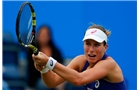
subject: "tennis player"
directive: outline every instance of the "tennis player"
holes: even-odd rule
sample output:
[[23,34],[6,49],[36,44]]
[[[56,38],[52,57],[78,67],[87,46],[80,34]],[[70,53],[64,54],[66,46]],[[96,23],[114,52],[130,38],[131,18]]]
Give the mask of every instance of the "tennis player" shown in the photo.
[[65,81],[67,81],[74,85],[79,86],[84,85],[87,90],[127,90],[125,82],[121,68],[119,66],[112,57],[105,53],[108,47],[107,40],[108,42],[108,36],[110,35],[110,31],[109,30],[105,30],[102,26],[93,24],[93,25],[88,28],[85,33],[83,40],[84,44],[84,48],[85,54],[76,56],[69,64],[68,66],[65,66],[57,62],[53,57],[49,57],[44,54],[45,53],[40,52],[40,55],[37,56],[33,55],[32,56],[34,63],[36,69],[41,72],[41,75],[44,82],[47,86],[51,88],[56,86],[64,82]]

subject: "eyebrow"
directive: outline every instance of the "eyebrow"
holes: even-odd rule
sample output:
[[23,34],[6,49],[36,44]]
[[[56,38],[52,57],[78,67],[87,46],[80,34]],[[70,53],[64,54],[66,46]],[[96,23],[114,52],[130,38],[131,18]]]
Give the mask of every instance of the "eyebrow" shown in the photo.
[[[85,42],[90,42],[90,40],[85,40]],[[96,42],[94,43],[100,43],[94,40],[92,40]]]

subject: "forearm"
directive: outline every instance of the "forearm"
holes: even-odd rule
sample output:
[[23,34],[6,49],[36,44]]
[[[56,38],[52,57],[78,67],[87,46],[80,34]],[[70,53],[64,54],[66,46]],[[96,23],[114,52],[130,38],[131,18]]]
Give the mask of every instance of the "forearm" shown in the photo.
[[81,86],[82,83],[81,82],[82,78],[81,73],[77,72],[77,71],[70,68],[64,66],[58,63],[57,62],[53,70],[53,71],[63,78],[67,81],[75,85],[79,86],[79,83]]
[[[49,72],[44,75],[43,76],[43,80],[45,80],[46,85],[49,85],[50,82],[48,81],[54,82],[52,83],[60,82],[62,80],[64,81],[65,80],[75,85],[82,85],[83,83],[82,79],[83,81],[82,75],[83,77],[82,73],[77,72],[76,70],[77,70],[76,68],[71,66],[69,69],[69,67],[65,67],[64,65],[59,64],[56,60],[51,57],[47,57],[45,54],[41,53],[40,52],[40,56],[34,56],[33,54],[33,58],[36,63],[41,66],[45,66],[51,70],[57,74],[55,75],[54,73],[54,76],[51,74],[48,73],[53,73],[49,71]],[[58,75],[60,76],[58,80]],[[52,76],[51,77],[51,78],[48,77]],[[46,80],[49,79],[49,81]],[[57,79],[56,77],[57,75]],[[53,79],[54,78],[56,79]]]
[[46,85],[47,87],[52,88],[64,82],[64,79],[63,79],[59,76],[51,71],[46,72],[48,73],[42,74],[41,75],[42,79]]
[[34,64],[35,68],[39,71],[40,71],[42,79],[46,85],[48,87],[52,88],[64,82],[64,79],[63,79],[58,75],[53,72],[46,67],[45,69],[44,66],[41,66],[35,63]]

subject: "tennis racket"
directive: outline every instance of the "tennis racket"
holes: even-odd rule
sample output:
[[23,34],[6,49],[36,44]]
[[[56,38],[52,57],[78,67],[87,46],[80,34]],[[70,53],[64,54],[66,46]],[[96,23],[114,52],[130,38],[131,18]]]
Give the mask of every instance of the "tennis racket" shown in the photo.
[[31,48],[32,49],[34,54],[37,55],[38,55],[38,49],[36,47],[35,41],[36,21],[36,15],[33,7],[30,2],[24,2],[21,6],[18,12],[17,18],[16,21],[16,33],[19,44],[25,47]]

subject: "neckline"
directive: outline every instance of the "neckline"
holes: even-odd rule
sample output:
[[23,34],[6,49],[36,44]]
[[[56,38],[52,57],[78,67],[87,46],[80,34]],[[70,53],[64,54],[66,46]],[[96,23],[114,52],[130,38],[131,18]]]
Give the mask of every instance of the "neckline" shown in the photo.
[[[82,70],[83,71],[85,71],[89,65],[89,63],[86,59],[86,62]],[[102,58],[101,60],[105,60],[109,55],[108,55],[105,53]]]

